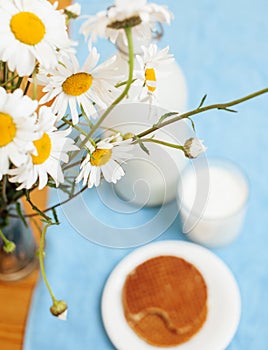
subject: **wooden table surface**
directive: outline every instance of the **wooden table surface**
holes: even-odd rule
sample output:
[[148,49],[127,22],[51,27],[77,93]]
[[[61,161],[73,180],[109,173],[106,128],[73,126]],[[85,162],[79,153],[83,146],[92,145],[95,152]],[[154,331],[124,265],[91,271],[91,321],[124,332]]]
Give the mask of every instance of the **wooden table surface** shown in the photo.
[[[0,350],[21,350],[23,345],[23,339],[27,317],[33,291],[39,275],[39,271],[35,270],[31,275],[20,281],[16,282],[0,282]],[[41,206],[46,202],[46,193],[44,190],[41,194],[37,192],[36,196]],[[63,7],[69,5],[73,0],[59,0],[59,7]],[[51,4],[55,2],[54,0],[50,0]],[[36,238],[38,234],[35,232]]]
[[0,349],[7,350],[22,350],[23,338],[27,316],[32,294],[39,272],[35,270],[30,276],[19,282],[0,283]]
[[[39,274],[38,267],[36,270],[27,277],[19,281],[13,282],[0,282],[0,350],[21,350],[22,348],[24,332],[33,290],[37,281]],[[38,204],[42,208],[46,207],[47,197],[47,191],[36,191],[32,196],[33,201]],[[33,232],[38,245],[39,232],[33,227]],[[31,210],[29,206],[25,206],[26,211],[30,212]]]

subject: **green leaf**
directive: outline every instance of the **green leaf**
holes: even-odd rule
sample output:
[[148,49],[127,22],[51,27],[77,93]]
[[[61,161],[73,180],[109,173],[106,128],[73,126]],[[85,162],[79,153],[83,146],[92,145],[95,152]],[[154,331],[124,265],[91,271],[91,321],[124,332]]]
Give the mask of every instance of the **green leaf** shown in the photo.
[[232,109],[225,107],[221,108],[217,108],[220,110],[223,110],[234,113],[237,113],[237,110]]
[[58,219],[57,213],[55,208],[52,208],[53,217],[56,224],[60,224],[59,220]]
[[139,142],[139,145],[144,152],[149,155],[150,155],[150,153],[147,147],[145,146],[143,142]]
[[157,127],[166,119],[172,116],[180,114],[177,112],[168,112],[161,116],[157,122],[157,123],[154,124],[153,127]]
[[150,155],[150,153],[148,149],[144,144],[140,138],[136,136],[134,138],[137,142],[143,151],[148,155]]
[[196,132],[194,121],[189,117],[187,118],[191,123],[191,125],[194,132]]
[[197,109],[200,109],[203,105],[207,97],[207,94],[205,94],[202,99]]
[[56,188],[57,187],[55,183],[48,181],[47,186],[52,188]]
[[88,124],[91,129],[93,126],[93,124],[88,116],[84,110],[82,104],[80,104],[80,107],[83,118],[84,117]]

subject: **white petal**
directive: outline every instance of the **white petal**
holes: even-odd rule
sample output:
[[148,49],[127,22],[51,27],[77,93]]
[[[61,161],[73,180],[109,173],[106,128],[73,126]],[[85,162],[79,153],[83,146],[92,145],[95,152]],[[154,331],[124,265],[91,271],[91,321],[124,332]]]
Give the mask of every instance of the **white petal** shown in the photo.
[[79,118],[76,104],[76,98],[74,97],[70,97],[69,99],[69,103],[72,119],[74,125],[75,125],[79,122]]

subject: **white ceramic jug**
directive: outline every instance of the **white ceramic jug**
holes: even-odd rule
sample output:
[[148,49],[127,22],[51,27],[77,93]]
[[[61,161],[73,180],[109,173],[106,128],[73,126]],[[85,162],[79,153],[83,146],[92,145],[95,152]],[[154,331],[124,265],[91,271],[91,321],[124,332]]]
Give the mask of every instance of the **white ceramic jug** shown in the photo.
[[[128,160],[123,167],[126,173],[122,179],[115,184],[115,191],[121,197],[133,204],[140,206],[156,206],[175,199],[179,173],[181,172],[186,163],[186,159],[182,151],[156,144],[150,143],[145,143],[151,155],[148,155],[136,144],[132,153],[134,157]],[[148,128],[158,121],[161,116],[168,112],[182,112],[186,110],[186,83],[182,72],[175,60],[169,63],[166,70],[168,73],[158,77],[157,82],[157,106],[151,106],[148,102],[144,103],[140,103],[134,102],[134,98],[137,94],[137,87],[131,86],[127,99],[115,108],[103,124],[107,127],[111,127],[124,133],[129,132],[136,134]],[[189,136],[189,126],[183,121],[168,126],[154,133],[154,137],[167,142],[183,144]],[[127,78],[128,70],[128,56],[124,53],[128,50],[124,45],[123,39],[117,43],[119,50],[117,64],[119,71]],[[148,45],[148,42],[134,42],[135,54],[141,54],[141,44]],[[149,43],[152,40],[147,38]]]

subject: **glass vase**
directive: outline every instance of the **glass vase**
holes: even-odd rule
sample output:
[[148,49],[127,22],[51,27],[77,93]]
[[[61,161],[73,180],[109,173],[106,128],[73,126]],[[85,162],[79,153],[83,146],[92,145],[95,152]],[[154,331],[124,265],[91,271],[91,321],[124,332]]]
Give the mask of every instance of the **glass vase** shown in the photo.
[[9,218],[8,224],[3,227],[2,230],[7,239],[15,243],[16,247],[15,251],[11,253],[6,253],[3,248],[4,248],[4,242],[0,237],[0,281],[13,281],[21,279],[25,277],[31,273],[37,266],[36,247],[35,239],[31,231],[30,227],[26,227],[20,218]]

